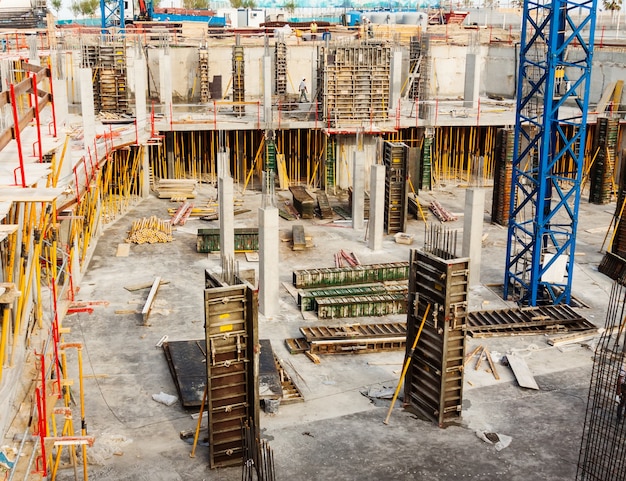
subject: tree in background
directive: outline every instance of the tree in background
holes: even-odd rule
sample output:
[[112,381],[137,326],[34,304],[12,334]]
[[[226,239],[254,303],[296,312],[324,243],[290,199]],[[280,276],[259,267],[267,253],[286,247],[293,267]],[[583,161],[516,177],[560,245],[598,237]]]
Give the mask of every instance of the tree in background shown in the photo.
[[287,0],[283,6],[284,10],[291,15],[293,15],[297,7],[297,2],[294,0]]
[[603,0],[602,2],[604,9],[611,12],[611,18],[613,19],[615,15],[615,12],[617,12],[621,10],[622,2],[622,0]]
[[56,16],[58,17],[58,13],[60,10],[62,6],[62,0],[51,0],[51,7],[54,11]]
[[183,0],[182,4],[183,8],[188,9],[197,9],[208,10],[209,6],[209,0]]
[[253,0],[230,0],[231,7],[234,8],[256,8],[256,2]]
[[80,12],[83,16],[93,17],[100,5],[100,0],[81,0],[79,4]]
[[70,9],[75,19],[76,18],[81,14],[81,9],[79,3],[75,1],[73,1],[70,7]]

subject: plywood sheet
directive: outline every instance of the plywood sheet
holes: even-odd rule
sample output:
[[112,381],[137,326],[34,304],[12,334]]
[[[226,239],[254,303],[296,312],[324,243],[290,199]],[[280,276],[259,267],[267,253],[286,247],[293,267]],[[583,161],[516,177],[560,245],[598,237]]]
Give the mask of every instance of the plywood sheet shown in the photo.
[[117,249],[116,256],[119,257],[125,257],[129,256],[130,250],[130,243],[122,243],[118,244]]
[[514,354],[511,354],[507,356],[508,362],[520,386],[531,389],[540,390],[533,376],[524,359]]
[[0,190],[0,202],[10,201],[17,202],[51,202],[63,194],[64,189],[58,188],[40,188],[2,187]]

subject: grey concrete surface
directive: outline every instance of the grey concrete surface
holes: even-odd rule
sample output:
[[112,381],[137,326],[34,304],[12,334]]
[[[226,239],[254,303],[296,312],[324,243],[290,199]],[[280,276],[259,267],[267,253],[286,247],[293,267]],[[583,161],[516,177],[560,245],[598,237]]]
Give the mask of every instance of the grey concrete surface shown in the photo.
[[[404,411],[398,401],[388,425],[382,424],[390,401],[371,399],[362,394],[372,388],[396,388],[404,354],[400,352],[322,357],[321,364],[315,365],[302,355],[290,355],[284,347],[284,338],[298,336],[300,326],[330,323],[301,317],[293,297],[281,286],[279,315],[269,319],[259,318],[260,338],[267,338],[304,394],[305,403],[281,406],[276,414],[261,413],[260,427],[273,448],[278,480],[438,480],[461,479],[492,480],[572,480],[575,474],[587,396],[593,346],[550,347],[543,336],[468,340],[468,350],[481,344],[489,348],[496,360],[511,351],[525,358],[541,389],[533,392],[519,387],[509,369],[498,362],[499,382],[483,367],[466,369],[461,425],[441,429]],[[133,220],[155,214],[166,219],[170,201],[151,196],[107,228],[95,248],[76,300],[107,300],[110,305],[97,307],[92,314],[81,313],[68,316],[63,324],[72,330],[66,339],[84,343],[87,429],[98,438],[89,452],[91,480],[241,480],[240,468],[208,470],[208,449],[200,445],[194,459],[188,457],[192,447],[180,439],[179,432],[195,429],[195,420],[177,403],[168,407],[152,400],[152,393],[177,394],[162,351],[154,345],[166,334],[170,340],[202,339],[204,270],[219,268],[219,255],[196,253],[196,229],[216,225],[194,219],[176,230],[172,244],[132,245],[129,257],[115,257],[117,245],[123,242]],[[312,236],[314,247],[294,253],[287,242],[281,242],[278,262],[281,282],[290,283],[293,268],[333,266],[333,254],[340,249],[355,252],[363,264],[408,259],[408,251],[423,243],[424,224],[410,219],[407,232],[416,236],[413,246],[395,244],[392,236],[385,236],[381,250],[370,251],[361,233],[342,223],[333,224],[317,219],[306,223],[307,234]],[[582,202],[573,294],[591,306],[578,311],[600,327],[603,323],[612,281],[596,271],[601,257],[600,246],[616,204],[597,206]],[[511,305],[496,295],[503,278],[506,229],[490,224],[491,189],[486,190],[481,285],[471,288],[470,309],[491,309]],[[462,229],[465,191],[451,184],[419,196],[424,207],[433,198],[461,217],[448,227]],[[156,275],[170,282],[160,288],[147,326],[142,326],[141,315],[115,311],[141,310],[149,290],[128,292],[123,285],[152,281]],[[255,192],[240,193],[236,186],[236,194],[252,212],[235,217],[235,227],[255,227],[262,194]],[[500,451],[477,437],[476,432],[494,432],[512,437],[510,445]],[[216,196],[214,187],[202,185],[195,205]],[[280,218],[281,241],[290,237],[291,224]],[[236,257],[241,269],[259,268],[239,253]],[[59,480],[73,480],[73,469],[63,469]],[[375,318],[358,318],[336,322],[377,322]],[[277,195],[290,200],[288,191]]]

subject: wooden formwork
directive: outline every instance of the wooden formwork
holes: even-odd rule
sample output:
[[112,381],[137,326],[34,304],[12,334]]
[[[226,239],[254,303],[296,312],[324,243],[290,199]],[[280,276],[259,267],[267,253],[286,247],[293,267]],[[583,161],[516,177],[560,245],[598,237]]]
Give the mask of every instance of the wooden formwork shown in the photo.
[[[461,414],[467,309],[469,258],[461,258],[444,260],[426,252],[412,250],[410,261],[409,288],[409,313],[407,317],[407,356],[411,356],[411,362],[404,381],[405,401],[407,408],[443,426],[452,422],[459,418]],[[430,303],[430,313],[426,320],[415,350],[410,350],[427,307]]]
[[258,355],[254,347],[258,345],[257,314],[258,299],[256,292],[245,285],[207,288],[204,292],[207,357],[207,401],[210,468],[238,465],[242,462],[242,423],[250,419],[258,426],[259,411],[258,394]]

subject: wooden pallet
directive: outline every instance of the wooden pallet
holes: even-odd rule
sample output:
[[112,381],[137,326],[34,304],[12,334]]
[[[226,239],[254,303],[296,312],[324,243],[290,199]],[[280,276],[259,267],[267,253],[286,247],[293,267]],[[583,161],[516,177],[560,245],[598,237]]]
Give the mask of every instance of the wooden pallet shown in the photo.
[[285,344],[287,348],[291,354],[300,354],[310,349],[310,345],[305,338],[285,338]]
[[283,394],[282,395],[281,404],[292,404],[305,401],[304,397],[301,391],[287,372],[279,359],[274,355],[277,370],[281,380],[282,390]]

